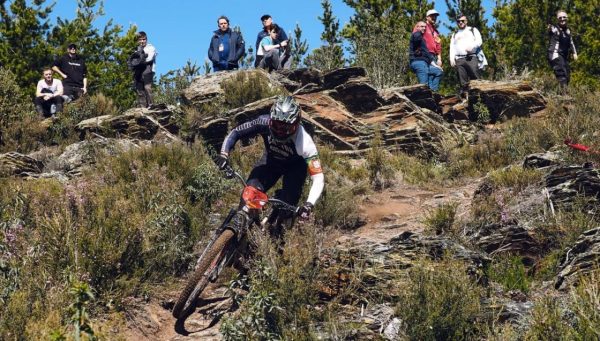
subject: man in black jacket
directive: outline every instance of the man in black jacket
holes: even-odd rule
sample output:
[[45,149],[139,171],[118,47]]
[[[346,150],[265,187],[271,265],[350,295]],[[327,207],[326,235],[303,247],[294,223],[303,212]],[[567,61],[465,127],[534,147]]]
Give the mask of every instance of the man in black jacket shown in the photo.
[[74,43],[68,44],[67,53],[55,61],[52,67],[52,69],[60,75],[63,79],[64,95],[68,97],[67,101],[77,99],[87,92],[87,68],[84,60],[80,55],[76,53],[77,47]]
[[237,32],[230,29],[229,24],[229,19],[225,16],[218,17],[218,25],[219,29],[215,31],[210,43],[208,51],[208,57],[212,62],[214,71],[220,71],[237,69],[239,61],[245,53],[245,43],[240,32]]

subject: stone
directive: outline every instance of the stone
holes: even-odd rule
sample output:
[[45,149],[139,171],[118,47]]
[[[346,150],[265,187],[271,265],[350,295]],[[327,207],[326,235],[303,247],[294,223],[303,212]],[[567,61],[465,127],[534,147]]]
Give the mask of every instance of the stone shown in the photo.
[[550,194],[550,198],[554,204],[570,204],[578,197],[584,197],[596,202],[600,199],[600,174],[598,169],[591,168],[580,166],[570,166],[566,167],[561,167],[554,170],[547,176],[545,180],[547,188]]
[[534,257],[538,255],[540,251],[540,247],[529,230],[519,225],[515,222],[509,223],[492,223],[481,226],[479,225],[473,226],[467,229],[466,234],[468,240],[482,249],[486,252],[492,254],[503,253],[516,254]]
[[43,163],[29,156],[15,152],[7,152],[9,153],[0,154],[0,177],[19,176],[27,176],[30,174],[41,173],[43,168]]
[[557,165],[562,161],[561,157],[556,153],[548,151],[544,153],[539,153],[531,154],[526,156],[523,162],[523,168],[533,168],[535,169],[544,168]]
[[555,283],[555,289],[564,289],[576,283],[581,276],[594,270],[598,270],[600,265],[600,227],[583,232],[572,247],[568,249],[561,260],[559,267],[559,271]]
[[442,113],[441,107],[436,100],[432,91],[426,84],[417,84],[409,86],[391,88],[382,91],[382,96],[386,99],[388,103],[395,103],[399,97],[399,95],[403,95],[409,100],[421,108],[425,108],[437,113]]
[[[504,118],[509,119],[513,117],[528,117],[532,114],[545,109],[546,101],[539,92],[533,89],[530,83],[523,81],[495,82],[484,80],[474,80],[469,82],[468,97],[468,110],[470,120],[486,123],[490,122],[493,123]],[[487,113],[482,112],[482,105],[484,109]]]
[[384,101],[379,95],[378,91],[370,84],[368,78],[364,77],[354,78],[344,83],[339,85],[334,88],[335,91],[330,92],[330,96],[340,102],[351,112],[357,114],[367,113],[377,109],[382,105]]
[[183,114],[176,106],[159,105],[155,105],[149,108],[132,108],[120,115],[114,116],[106,115],[84,120],[77,124],[76,128],[82,138],[89,134],[99,135],[103,137],[114,137],[124,135],[132,138],[150,140],[152,139],[160,132],[172,140],[178,141],[180,139],[176,135],[179,131],[178,120]]
[[323,85],[325,89],[333,89],[339,86],[348,82],[352,79],[357,78],[363,78],[366,76],[366,72],[364,68],[360,67],[347,67],[333,70],[328,72],[323,75]]

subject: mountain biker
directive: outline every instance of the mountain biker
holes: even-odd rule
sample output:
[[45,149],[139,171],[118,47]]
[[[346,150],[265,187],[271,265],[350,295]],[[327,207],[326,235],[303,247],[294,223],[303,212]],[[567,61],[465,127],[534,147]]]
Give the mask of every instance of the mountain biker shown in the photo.
[[[283,187],[274,195],[279,199],[291,205],[297,205],[301,197],[303,185],[308,174],[310,174],[312,183],[307,200],[299,209],[298,215],[301,220],[307,220],[324,188],[324,177],[316,146],[313,140],[301,124],[301,108],[292,96],[279,96],[271,108],[270,114],[264,114],[251,121],[246,122],[231,130],[223,142],[220,154],[216,161],[218,167],[222,170],[229,168],[228,156],[238,140],[253,137],[259,135],[263,138],[265,149],[262,157],[255,165],[248,178],[247,184],[255,187],[264,193],[275,185],[279,178],[283,177]],[[281,218],[289,218],[288,215]]]

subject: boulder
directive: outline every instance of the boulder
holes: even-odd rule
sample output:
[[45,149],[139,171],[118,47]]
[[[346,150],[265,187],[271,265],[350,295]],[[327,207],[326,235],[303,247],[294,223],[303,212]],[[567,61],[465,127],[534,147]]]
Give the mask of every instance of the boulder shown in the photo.
[[415,85],[386,89],[382,91],[382,97],[389,103],[395,103],[399,100],[404,101],[400,95],[402,95],[421,108],[425,108],[437,113],[442,113],[441,108],[436,99],[431,89],[426,84],[417,84]]
[[540,251],[540,247],[530,231],[526,227],[520,226],[514,221],[509,223],[494,223],[472,226],[467,229],[466,235],[469,241],[489,254],[506,253],[535,257]]
[[0,154],[0,177],[17,176],[27,176],[33,173],[40,173],[43,168],[43,163],[29,156],[25,155],[15,152],[7,152],[9,153]]
[[544,168],[557,165],[561,162],[561,157],[555,152],[548,151],[544,153],[538,153],[527,155],[524,160],[523,165],[524,168],[532,168],[536,169],[540,168]]
[[72,144],[66,147],[63,153],[56,158],[53,162],[53,166],[51,171],[57,171],[71,177],[80,175],[84,167],[96,163],[99,157],[103,157],[107,155],[112,156],[120,154],[136,148],[140,148],[140,144],[128,139],[98,138],[99,139],[87,140]]
[[555,284],[555,289],[564,289],[577,282],[580,276],[594,270],[598,270],[600,266],[600,226],[585,232],[579,237],[574,246],[567,250],[560,263],[559,270]]
[[599,170],[590,167],[576,166],[571,166],[567,167],[561,167],[554,170],[547,176],[545,180],[547,188],[550,194],[550,198],[554,204],[570,204],[578,197],[584,197],[596,202],[600,199],[600,175]]
[[99,134],[105,137],[114,137],[122,135],[137,139],[152,140],[159,132],[166,135],[173,140],[180,140],[173,134],[177,134],[179,130],[178,119],[184,114],[176,107],[162,104],[153,106],[149,108],[132,108],[120,115],[114,116],[109,115],[101,116],[85,120],[77,124],[76,129],[80,132],[81,138],[91,133]]
[[323,75],[323,85],[325,89],[333,89],[343,84],[348,83],[351,79],[358,78],[363,78],[366,76],[366,72],[364,68],[360,67],[347,67],[333,70],[328,72]]
[[369,82],[368,78],[364,77],[359,78],[353,78],[344,83],[339,85],[334,88],[334,91],[329,92],[329,95],[341,103],[351,112],[355,114],[361,114],[370,112],[380,107],[385,101],[380,97],[378,92]]
[[546,101],[538,91],[534,90],[528,82],[522,81],[497,82],[482,80],[474,80],[469,83],[468,98],[468,107],[469,117],[472,121],[491,122],[493,123],[501,119],[515,117],[527,117],[531,114],[545,109]]

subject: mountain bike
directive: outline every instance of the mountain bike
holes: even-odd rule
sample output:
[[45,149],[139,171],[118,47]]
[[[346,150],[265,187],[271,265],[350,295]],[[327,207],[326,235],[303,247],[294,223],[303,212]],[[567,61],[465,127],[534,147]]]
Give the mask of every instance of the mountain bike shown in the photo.
[[[244,187],[242,198],[245,204],[240,209],[231,209],[221,225],[214,233],[211,239],[197,261],[194,272],[189,278],[172,311],[173,316],[178,319],[189,316],[193,310],[200,295],[209,283],[215,282],[225,267],[229,266],[242,255],[243,251],[240,247],[246,238],[251,227],[256,226],[263,228],[280,225],[286,212],[292,219],[297,213],[299,208],[276,198],[269,198],[266,194],[255,187],[246,184],[244,178],[230,167],[224,170],[226,177],[239,179]],[[267,215],[267,206],[271,207],[271,213]]]

